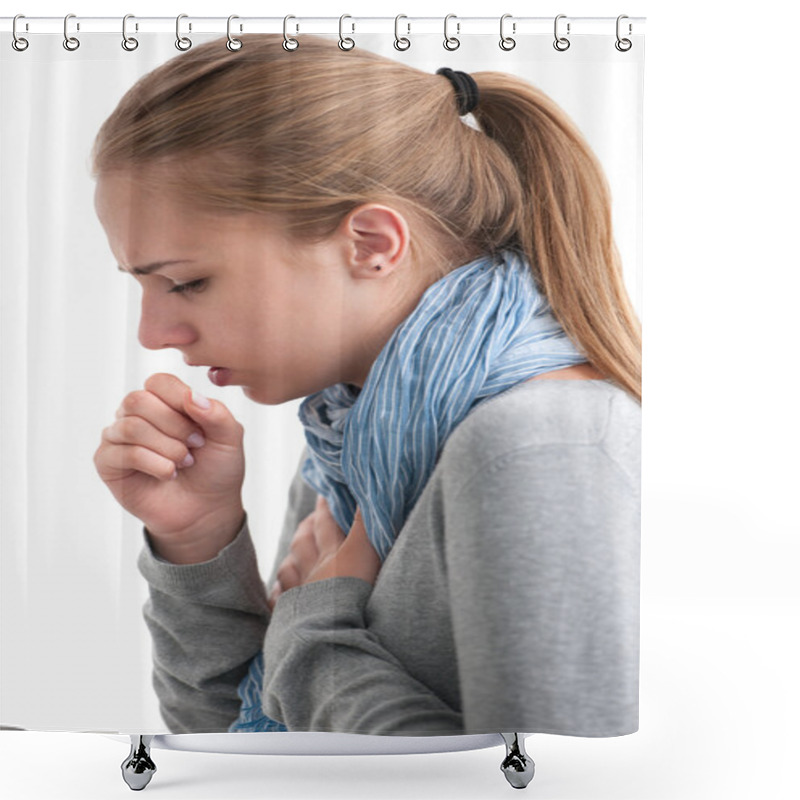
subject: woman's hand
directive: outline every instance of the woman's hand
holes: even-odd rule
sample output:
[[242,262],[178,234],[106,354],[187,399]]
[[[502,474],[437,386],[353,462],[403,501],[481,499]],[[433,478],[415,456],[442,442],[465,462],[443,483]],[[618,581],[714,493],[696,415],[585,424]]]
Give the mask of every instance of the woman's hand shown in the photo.
[[300,523],[290,545],[290,552],[277,571],[277,579],[271,591],[267,606],[272,610],[280,594],[290,588],[333,577],[358,577],[374,585],[381,566],[380,558],[367,537],[360,510],[357,508],[351,532],[346,536],[336,523],[324,498],[319,495],[315,510]]
[[143,390],[133,391],[125,397],[116,413],[116,421],[102,431],[101,443],[94,455],[94,463],[101,478],[121,505],[145,524],[157,553],[173,563],[194,563],[212,558],[235,537],[244,519],[241,492],[244,474],[243,428],[220,401],[210,400],[207,408],[194,404],[191,389],[173,374],[157,373],[147,379]]

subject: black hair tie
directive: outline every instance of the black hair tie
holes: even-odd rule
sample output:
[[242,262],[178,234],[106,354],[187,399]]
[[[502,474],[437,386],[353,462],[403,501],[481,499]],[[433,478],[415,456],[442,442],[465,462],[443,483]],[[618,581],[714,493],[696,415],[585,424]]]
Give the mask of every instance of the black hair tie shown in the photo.
[[467,73],[460,71],[455,71],[446,67],[437,70],[436,74],[440,74],[446,77],[453,85],[455,89],[459,115],[462,116],[468,114],[478,105],[479,99],[479,94],[478,87],[474,79]]

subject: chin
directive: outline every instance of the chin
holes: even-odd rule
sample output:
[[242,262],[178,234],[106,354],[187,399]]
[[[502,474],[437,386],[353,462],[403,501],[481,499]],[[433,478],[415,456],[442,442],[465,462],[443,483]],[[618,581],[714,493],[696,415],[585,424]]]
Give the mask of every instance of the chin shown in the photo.
[[281,404],[295,398],[279,394],[278,392],[264,392],[255,387],[249,386],[242,386],[242,390],[245,396],[252,401],[260,404],[272,406]]

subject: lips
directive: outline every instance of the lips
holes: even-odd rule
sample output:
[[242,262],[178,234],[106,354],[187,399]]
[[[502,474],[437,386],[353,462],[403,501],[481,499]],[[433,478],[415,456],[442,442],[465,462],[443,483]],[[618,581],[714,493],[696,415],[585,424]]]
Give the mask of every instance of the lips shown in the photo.
[[230,383],[232,376],[232,372],[229,368],[214,366],[209,369],[208,374],[209,380],[215,385],[221,387],[228,385]]

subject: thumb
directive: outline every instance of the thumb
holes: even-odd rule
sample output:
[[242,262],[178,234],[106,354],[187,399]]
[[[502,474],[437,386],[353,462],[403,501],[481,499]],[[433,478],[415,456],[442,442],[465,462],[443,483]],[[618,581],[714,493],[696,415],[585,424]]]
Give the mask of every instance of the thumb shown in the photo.
[[210,399],[193,390],[188,390],[184,397],[184,408],[188,416],[201,426],[207,440],[213,441],[223,444],[236,445],[241,444],[244,428],[233,416],[227,407],[218,400]]

